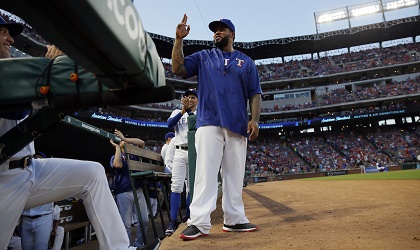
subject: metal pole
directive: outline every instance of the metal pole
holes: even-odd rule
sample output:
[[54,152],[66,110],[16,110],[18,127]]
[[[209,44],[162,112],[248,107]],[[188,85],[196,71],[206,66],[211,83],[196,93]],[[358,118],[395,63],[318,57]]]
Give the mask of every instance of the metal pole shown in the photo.
[[383,2],[384,1],[380,0],[381,11],[382,13],[383,22],[385,26],[386,29],[387,27],[387,25],[385,16],[384,11],[385,13],[384,9]]
[[316,13],[314,11],[314,17],[316,29],[316,40],[320,39],[319,38],[318,33],[318,25],[316,17]]
[[346,7],[347,15],[349,30],[350,30],[350,34],[352,34],[353,33],[350,20],[350,15],[349,10],[347,5]]

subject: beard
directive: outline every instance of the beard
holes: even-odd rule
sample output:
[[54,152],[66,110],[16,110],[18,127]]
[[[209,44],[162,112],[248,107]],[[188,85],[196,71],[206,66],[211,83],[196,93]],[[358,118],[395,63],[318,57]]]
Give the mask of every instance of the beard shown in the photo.
[[229,40],[228,36],[224,36],[226,37],[222,37],[219,41],[214,41],[216,47],[219,47],[217,48],[222,49],[228,45]]

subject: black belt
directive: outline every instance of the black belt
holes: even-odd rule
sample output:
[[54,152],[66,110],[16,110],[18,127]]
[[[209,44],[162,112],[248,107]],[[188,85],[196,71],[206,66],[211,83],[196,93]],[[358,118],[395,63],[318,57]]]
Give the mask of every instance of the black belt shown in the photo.
[[180,146],[176,145],[176,147],[175,145],[176,149],[188,150],[188,146]]
[[23,217],[31,219],[34,219],[39,218],[46,215],[50,215],[52,213],[47,213],[49,214],[37,215],[31,216],[25,215],[23,215]]
[[19,160],[14,160],[9,162],[9,169],[21,168],[24,169],[32,163],[32,156],[26,156]]

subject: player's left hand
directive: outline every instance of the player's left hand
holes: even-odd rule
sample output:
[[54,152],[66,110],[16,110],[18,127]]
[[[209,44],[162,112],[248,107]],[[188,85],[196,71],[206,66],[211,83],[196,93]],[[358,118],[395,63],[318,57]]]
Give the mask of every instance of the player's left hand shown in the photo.
[[182,101],[182,103],[185,108],[186,109],[190,108],[191,105],[190,104],[189,98],[187,97],[183,97],[181,101]]
[[125,140],[125,137],[122,133],[122,132],[117,129],[115,129],[114,134],[114,135],[118,137],[123,141]]
[[191,104],[190,106],[189,98],[188,97],[184,97],[181,99],[182,107],[182,112],[180,113],[184,114],[189,107],[190,109]]
[[247,132],[249,135],[249,140],[251,141],[255,140],[258,137],[259,133],[259,128],[258,123],[251,120],[251,121],[248,122],[247,131]]
[[110,142],[112,146],[116,147],[120,146],[119,145],[115,143],[111,138],[110,141]]

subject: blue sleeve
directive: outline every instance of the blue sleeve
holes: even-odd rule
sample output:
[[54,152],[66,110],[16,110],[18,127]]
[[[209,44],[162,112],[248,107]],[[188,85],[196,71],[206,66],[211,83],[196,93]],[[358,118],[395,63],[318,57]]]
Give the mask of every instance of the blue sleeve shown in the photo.
[[250,68],[250,70],[248,82],[248,98],[249,98],[257,94],[262,94],[262,91],[259,78],[258,71],[254,63],[252,65]]
[[180,111],[177,115],[168,119],[167,124],[168,128],[172,128],[175,127],[181,118],[182,116],[181,112]]
[[26,111],[21,111],[5,112],[1,112],[0,114],[0,118],[3,118],[11,120],[20,120],[24,118],[28,115],[29,115],[30,111],[31,110],[24,110]]
[[191,55],[184,58],[184,65],[186,72],[186,78],[194,77],[194,76],[198,75],[198,69],[200,57],[199,51]]

